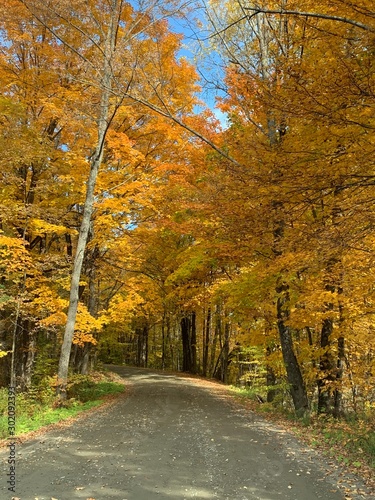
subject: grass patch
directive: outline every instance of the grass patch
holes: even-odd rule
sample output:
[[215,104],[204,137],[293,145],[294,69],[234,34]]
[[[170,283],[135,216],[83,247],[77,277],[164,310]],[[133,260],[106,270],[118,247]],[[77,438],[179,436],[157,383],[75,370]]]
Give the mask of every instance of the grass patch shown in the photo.
[[[64,407],[57,407],[52,380],[42,386],[33,389],[26,393],[19,393],[16,397],[16,436],[32,431],[36,431],[41,427],[74,417],[80,413],[102,404],[105,397],[121,393],[125,390],[124,384],[112,374],[95,373],[88,376],[72,376],[68,386],[68,399]],[[0,439],[8,438],[8,417],[7,412],[8,388],[0,388]]]

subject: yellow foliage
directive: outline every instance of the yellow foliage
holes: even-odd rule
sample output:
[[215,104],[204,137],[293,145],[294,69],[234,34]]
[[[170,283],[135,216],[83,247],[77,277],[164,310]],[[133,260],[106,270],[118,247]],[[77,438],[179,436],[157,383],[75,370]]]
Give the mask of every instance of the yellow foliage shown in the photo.
[[58,326],[62,326],[66,324],[67,315],[63,312],[61,311],[57,311],[59,312],[54,313],[47,317],[42,319],[40,322],[41,325],[47,328],[50,327]]
[[105,318],[103,317],[96,318],[92,316],[84,305],[80,303],[78,309],[76,322],[75,327],[75,331],[77,335],[78,333],[81,339],[86,335],[90,336],[94,332],[100,332],[105,322]]
[[30,220],[29,224],[31,229],[35,235],[54,234],[61,236],[66,234],[70,234],[75,235],[79,233],[75,230],[68,230],[65,226],[61,226],[49,223],[47,221],[40,219],[34,219],[36,218]]
[[118,323],[125,323],[129,321],[132,317],[137,309],[145,300],[135,291],[131,291],[125,295],[119,294],[115,295],[111,301],[108,310],[108,317],[111,322]]
[[0,231],[0,274],[6,278],[9,277],[14,273],[21,273],[31,269],[33,267],[32,260],[25,247],[25,243],[23,239],[5,236]]

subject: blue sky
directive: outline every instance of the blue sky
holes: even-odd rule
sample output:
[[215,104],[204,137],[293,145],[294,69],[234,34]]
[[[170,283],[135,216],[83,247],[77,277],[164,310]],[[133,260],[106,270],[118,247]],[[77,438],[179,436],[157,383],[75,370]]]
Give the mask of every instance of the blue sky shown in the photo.
[[[204,38],[209,33],[204,31],[204,26],[207,25],[202,4],[200,9],[196,9],[190,13],[189,18],[183,18],[176,16],[168,18],[171,31],[184,35],[183,45],[178,54],[179,57],[183,57],[197,65],[198,70],[208,80],[223,80],[223,72],[219,55],[212,52],[203,57],[202,53],[198,54],[198,47],[197,36]],[[204,88],[199,97],[213,112],[223,126],[227,126],[227,116],[215,107],[217,95],[223,95],[223,93],[206,84],[203,77],[201,84]],[[142,0],[129,0],[129,3],[136,9],[141,5]],[[200,33],[197,34],[197,27],[195,23],[198,19],[201,24]],[[199,106],[196,111],[199,112]]]
[[[222,80],[224,76],[219,55],[212,52],[208,54],[204,59],[202,55],[197,56],[197,46],[196,35],[190,25],[186,22],[176,19],[170,19],[169,23],[172,31],[183,34],[184,36],[183,46],[179,52],[179,57],[184,57],[192,62],[193,64],[197,64],[198,69],[208,80],[213,79],[213,80],[218,79]],[[207,86],[203,90],[199,97],[212,110],[224,127],[227,123],[227,116],[223,112],[216,108],[216,96],[224,94],[211,86]],[[202,86],[204,86],[204,82],[202,79]],[[203,31],[201,36],[204,36]]]

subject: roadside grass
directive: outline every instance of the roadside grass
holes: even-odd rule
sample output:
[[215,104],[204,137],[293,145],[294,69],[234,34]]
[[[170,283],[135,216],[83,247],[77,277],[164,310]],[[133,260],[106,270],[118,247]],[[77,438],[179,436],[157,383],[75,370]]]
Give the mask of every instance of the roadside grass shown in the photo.
[[370,409],[363,415],[351,415],[338,419],[332,417],[320,416],[312,414],[301,419],[296,418],[290,409],[283,408],[279,400],[276,404],[259,402],[259,390],[248,388],[241,388],[232,386],[229,391],[250,409],[285,426],[295,434],[301,441],[318,450],[325,456],[334,458],[340,463],[366,475],[367,468],[372,475],[375,468],[375,408]]
[[[124,391],[125,387],[120,378],[113,374],[96,372],[87,376],[76,375],[71,377],[68,387],[68,399],[63,406],[57,405],[52,379],[45,380],[44,384],[27,392],[16,394],[16,437],[31,431],[35,431],[47,425],[57,423],[72,418],[82,412],[101,405],[107,397],[115,395]],[[0,439],[5,439],[9,437],[8,428],[8,388],[0,388]]]

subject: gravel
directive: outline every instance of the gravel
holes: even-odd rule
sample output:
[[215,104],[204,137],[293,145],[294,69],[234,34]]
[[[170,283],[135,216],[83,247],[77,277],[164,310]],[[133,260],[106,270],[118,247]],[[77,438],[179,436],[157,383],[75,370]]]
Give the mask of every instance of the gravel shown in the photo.
[[223,396],[223,389],[188,378],[148,370],[113,366],[112,370],[126,379],[129,390],[110,404],[91,412],[68,425],[55,427],[17,445],[16,493],[7,492],[6,474],[9,470],[6,450],[0,452],[3,474],[0,495],[3,499],[17,498],[21,500],[70,500],[74,499],[117,500],[182,500],[193,499],[250,500],[333,500],[375,498],[363,485],[349,495],[348,490],[354,478],[344,476],[335,464],[322,461],[318,454],[302,445],[290,434],[276,425],[267,421]]

